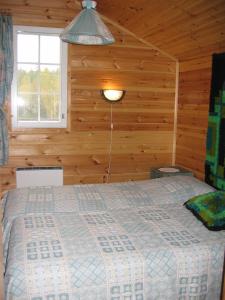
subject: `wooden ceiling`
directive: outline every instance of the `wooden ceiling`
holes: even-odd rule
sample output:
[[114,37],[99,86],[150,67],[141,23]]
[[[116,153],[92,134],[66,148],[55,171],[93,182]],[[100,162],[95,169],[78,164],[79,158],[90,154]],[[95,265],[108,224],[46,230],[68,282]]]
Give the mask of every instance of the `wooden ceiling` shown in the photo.
[[225,50],[225,0],[131,0],[127,1],[115,0],[98,0],[98,11],[103,15],[113,20],[122,26],[131,31],[137,36],[152,44],[171,55],[181,60],[193,57],[197,57],[214,52]]
[[[190,58],[210,55],[214,52],[225,51],[225,0],[130,0],[126,1],[118,0],[96,0],[98,3],[97,10],[103,16],[104,20],[112,23],[119,28],[123,28],[129,31],[140,40],[141,39],[151,46],[152,45],[172,56],[182,61]],[[73,18],[81,9],[81,0],[42,0],[0,0],[0,11],[12,12],[16,16],[15,21],[19,23],[26,18],[28,26],[30,20],[34,19],[45,26],[58,26],[63,27],[66,23],[70,22]],[[45,9],[47,5],[50,9]]]

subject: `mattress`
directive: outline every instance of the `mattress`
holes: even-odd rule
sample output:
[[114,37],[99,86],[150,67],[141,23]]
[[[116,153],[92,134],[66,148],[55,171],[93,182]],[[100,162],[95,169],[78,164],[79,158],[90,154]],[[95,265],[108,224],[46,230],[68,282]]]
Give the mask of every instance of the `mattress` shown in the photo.
[[211,187],[190,176],[176,176],[151,180],[116,184],[80,185],[75,186],[31,188],[15,190],[8,193],[4,201],[4,218],[5,276],[5,299],[34,300],[72,299],[87,300],[98,300],[140,299],[156,300],[196,299],[219,300],[221,285],[225,243],[225,232],[210,232],[182,205],[186,200],[195,195],[212,191]]

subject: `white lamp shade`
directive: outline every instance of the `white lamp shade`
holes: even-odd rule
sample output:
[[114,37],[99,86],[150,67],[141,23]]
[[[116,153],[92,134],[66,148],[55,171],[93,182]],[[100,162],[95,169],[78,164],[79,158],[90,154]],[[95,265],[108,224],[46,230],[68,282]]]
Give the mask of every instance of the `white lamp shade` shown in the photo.
[[104,45],[111,44],[115,42],[115,40],[111,33],[101,19],[99,15],[95,9],[97,2],[88,0],[82,2],[84,8],[63,31],[60,36],[63,41],[69,43],[81,44],[86,45]]
[[109,101],[116,102],[114,101],[118,101],[122,99],[125,93],[125,91],[121,90],[112,90],[106,89],[108,90],[102,90],[102,93],[105,99]]

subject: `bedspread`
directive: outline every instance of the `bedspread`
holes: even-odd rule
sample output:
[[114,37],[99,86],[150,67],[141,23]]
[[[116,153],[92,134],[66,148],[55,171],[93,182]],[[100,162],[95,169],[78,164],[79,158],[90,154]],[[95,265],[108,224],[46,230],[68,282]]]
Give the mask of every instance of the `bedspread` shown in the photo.
[[9,191],[5,196],[3,200],[3,207],[4,213],[3,224],[5,229],[10,225],[13,219],[20,215],[31,213],[51,213],[73,212],[77,213],[87,211],[105,211],[109,209],[142,206],[146,206],[156,204],[172,204],[176,203],[181,205],[190,198],[197,195],[213,191],[213,188],[191,176],[180,175],[175,178],[168,177],[151,180],[106,184],[91,184],[79,185],[57,186],[38,187],[22,188]]
[[5,196],[3,202],[3,221],[4,233],[3,237],[4,243],[4,260],[7,254],[8,242],[12,221],[20,215],[42,213],[55,213],[53,214],[74,212],[75,213],[93,211],[105,211],[117,208],[135,207],[146,206],[157,204],[163,205],[176,203],[181,205],[192,196],[205,193],[215,190],[206,184],[190,176],[182,176],[176,176],[176,181],[174,178],[168,177],[151,180],[138,181],[121,183],[103,184],[70,185],[66,186],[57,186],[35,187],[16,189],[8,192]]
[[117,300],[121,299],[150,300],[170,300],[193,299],[218,300],[221,286],[224,251],[225,232],[210,232],[187,210],[181,206],[172,207],[168,205],[161,206],[152,205],[151,207],[139,208],[113,209],[109,211],[57,214],[42,214],[21,216],[14,220],[11,232],[6,266],[5,283],[5,299],[10,300],[18,299],[23,300],[68,300],[72,299],[81,300]]

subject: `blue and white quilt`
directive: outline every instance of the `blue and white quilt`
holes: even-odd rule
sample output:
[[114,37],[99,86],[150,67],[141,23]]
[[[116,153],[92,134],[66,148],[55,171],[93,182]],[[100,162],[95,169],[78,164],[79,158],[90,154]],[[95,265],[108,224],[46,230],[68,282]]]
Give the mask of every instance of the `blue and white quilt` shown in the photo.
[[154,205],[179,204],[181,205],[190,198],[196,195],[213,191],[214,189],[193,177],[180,175],[175,177],[167,177],[151,180],[106,184],[92,184],[78,185],[56,186],[39,187],[21,188],[13,190],[7,193],[3,199],[3,208],[4,214],[3,221],[3,225],[6,233],[8,227],[10,227],[13,220],[20,215],[35,213],[65,213],[72,212],[77,213],[91,211],[104,211],[116,208],[136,207]]
[[187,210],[183,207],[183,203],[194,195],[210,192],[212,188],[190,176],[175,176],[145,181],[114,184],[85,185],[20,189],[9,192],[4,201],[4,217],[5,269],[5,299],[10,300],[125,300],[187,300],[219,300],[221,285],[225,243],[225,232],[210,232]]

